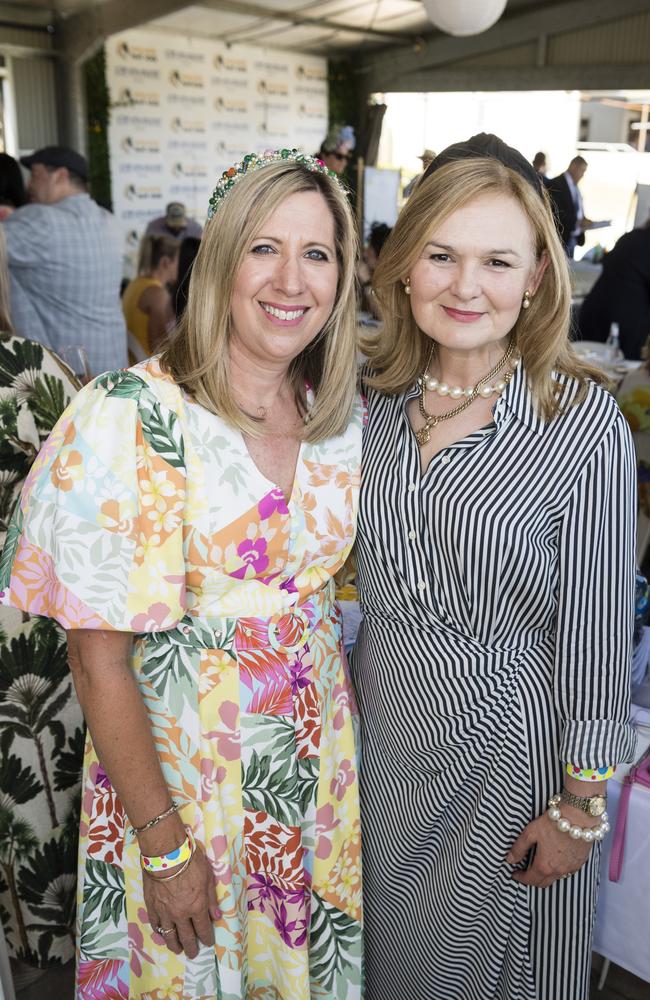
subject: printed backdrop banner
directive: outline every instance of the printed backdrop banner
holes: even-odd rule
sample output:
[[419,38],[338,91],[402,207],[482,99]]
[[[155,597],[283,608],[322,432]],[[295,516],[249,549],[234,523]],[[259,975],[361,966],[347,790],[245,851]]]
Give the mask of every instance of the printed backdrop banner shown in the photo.
[[126,274],[132,275],[140,238],[150,220],[164,214],[168,201],[183,201],[189,216],[204,224],[209,196],[222,170],[252,151],[288,146],[314,153],[326,134],[328,117],[327,61],[308,55],[242,46],[227,47],[224,43],[157,32],[131,31],[112,36],[106,44],[108,85],[111,110],[109,141],[114,213],[124,229]]

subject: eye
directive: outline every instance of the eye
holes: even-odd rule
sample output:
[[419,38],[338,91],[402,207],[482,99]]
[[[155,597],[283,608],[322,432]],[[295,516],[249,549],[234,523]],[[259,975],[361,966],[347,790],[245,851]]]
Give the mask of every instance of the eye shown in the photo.
[[274,247],[268,244],[261,244],[252,247],[250,252],[259,255],[264,255],[276,252]]
[[445,263],[451,261],[450,255],[446,253],[439,252],[429,254],[429,259],[435,262]]
[[493,258],[488,261],[489,265],[493,267],[499,269],[508,268],[512,265],[502,260],[497,258]]
[[305,256],[310,260],[321,261],[325,262],[329,261],[329,257],[325,251],[315,248],[308,251]]

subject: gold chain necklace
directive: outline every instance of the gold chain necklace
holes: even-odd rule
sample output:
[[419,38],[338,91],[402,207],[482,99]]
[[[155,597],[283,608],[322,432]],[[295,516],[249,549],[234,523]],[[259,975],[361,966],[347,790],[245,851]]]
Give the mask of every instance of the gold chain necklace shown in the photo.
[[[425,421],[424,425],[415,434],[416,440],[421,448],[429,442],[431,429],[436,427],[438,423],[450,419],[459,414],[469,407],[480,394],[481,387],[492,379],[512,358],[515,348],[514,339],[511,339],[505,352],[500,360],[473,388],[471,392],[460,404],[444,414],[436,415],[428,413],[425,405],[426,383],[429,376],[428,370],[434,353],[434,345],[431,350],[424,373],[418,380],[420,388],[418,404],[420,413]],[[507,387],[513,376],[513,370],[503,374],[503,381]]]

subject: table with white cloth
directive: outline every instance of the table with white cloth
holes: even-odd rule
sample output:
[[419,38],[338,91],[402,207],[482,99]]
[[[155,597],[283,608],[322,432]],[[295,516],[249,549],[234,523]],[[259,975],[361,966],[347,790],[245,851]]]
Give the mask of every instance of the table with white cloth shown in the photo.
[[[593,948],[599,954],[650,983],[650,790],[637,783],[633,784],[629,802],[623,866],[620,879],[617,883],[609,881],[609,864],[624,776],[631,769],[629,765],[619,767],[614,777],[608,783],[608,811],[612,828],[602,847],[601,877],[594,935]],[[650,709],[633,706],[633,719],[637,727],[638,739],[636,759],[640,757],[644,749],[650,747]]]

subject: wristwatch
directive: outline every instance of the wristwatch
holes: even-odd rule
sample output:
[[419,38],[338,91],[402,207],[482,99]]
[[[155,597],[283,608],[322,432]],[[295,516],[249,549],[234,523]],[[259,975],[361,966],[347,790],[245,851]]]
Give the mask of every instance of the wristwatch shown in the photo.
[[592,817],[600,817],[605,812],[607,801],[605,795],[599,794],[584,797],[575,795],[564,788],[561,793],[561,802],[574,807],[582,811]]

